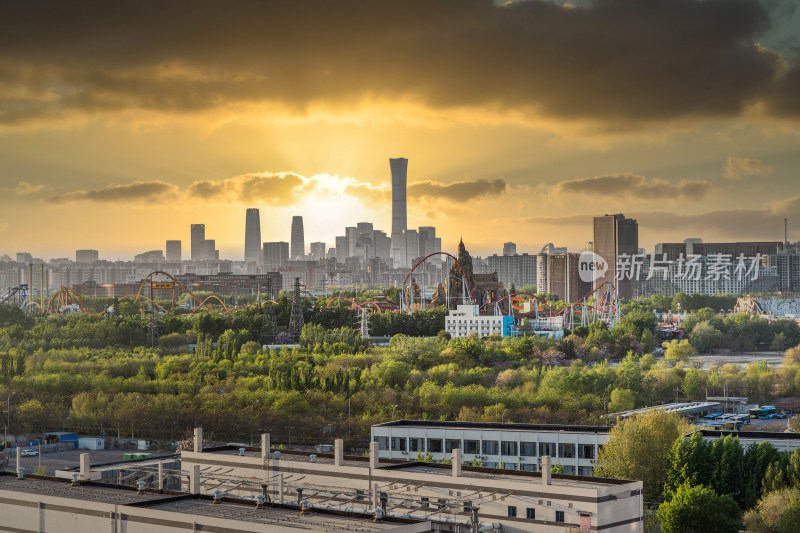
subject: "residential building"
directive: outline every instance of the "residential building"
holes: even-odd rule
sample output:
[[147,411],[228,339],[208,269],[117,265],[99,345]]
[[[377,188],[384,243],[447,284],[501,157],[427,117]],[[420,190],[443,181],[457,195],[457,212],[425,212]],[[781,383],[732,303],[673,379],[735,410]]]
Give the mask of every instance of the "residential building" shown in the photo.
[[638,224],[636,220],[628,219],[622,214],[594,217],[594,237],[593,241],[594,253],[603,258],[607,263],[608,267],[605,273],[594,281],[593,288],[597,288],[605,282],[609,282],[615,285],[621,298],[630,298],[635,297],[636,288],[635,281],[629,280],[621,280],[616,276],[617,268],[617,259],[621,254],[634,255],[639,252],[638,237]]
[[93,263],[99,260],[99,254],[98,250],[91,250],[88,249],[84,250],[76,250],[76,263]]
[[289,259],[289,243],[283,241],[279,242],[267,242],[263,243],[263,267],[266,272],[277,272],[282,267],[286,266]]
[[499,282],[500,280],[508,290],[513,285],[518,289],[524,287],[537,285],[537,256],[525,253],[520,255],[513,254],[509,255],[492,255],[487,258],[489,270],[497,273]]
[[506,256],[512,256],[517,254],[517,248],[515,243],[511,242],[506,242],[503,246],[503,255]]

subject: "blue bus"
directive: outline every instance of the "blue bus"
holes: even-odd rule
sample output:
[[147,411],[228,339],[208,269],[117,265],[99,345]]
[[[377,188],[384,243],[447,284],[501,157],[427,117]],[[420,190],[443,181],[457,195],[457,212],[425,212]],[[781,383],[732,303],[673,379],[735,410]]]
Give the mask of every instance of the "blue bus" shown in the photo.
[[776,417],[777,413],[776,407],[772,406],[762,406],[764,407],[754,408],[749,410],[749,415],[751,419],[771,419]]

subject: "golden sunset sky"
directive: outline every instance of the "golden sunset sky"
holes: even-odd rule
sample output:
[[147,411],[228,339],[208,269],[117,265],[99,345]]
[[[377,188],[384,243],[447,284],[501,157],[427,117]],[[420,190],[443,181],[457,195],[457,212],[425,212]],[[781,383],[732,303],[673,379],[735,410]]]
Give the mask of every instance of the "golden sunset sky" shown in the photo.
[[446,250],[452,250],[462,235],[473,254],[501,253],[503,241],[516,241],[519,252],[536,252],[547,242],[579,248],[592,239],[591,216],[619,211],[638,220],[641,246],[699,236],[705,240],[783,240],[783,217],[789,217],[790,240],[800,239],[800,15],[795,1],[709,0],[650,0],[542,1],[442,0],[362,1],[348,0],[103,2],[10,2],[0,18],[0,254],[27,251],[43,257],[73,256],[75,249],[97,248],[104,259],[129,258],[135,253],[164,247],[165,239],[182,239],[188,257],[189,223],[203,223],[225,258],[242,259],[246,207],[261,208],[262,241],[288,240],[292,214],[305,216],[306,241],[332,242],[347,227],[366,220],[391,233],[389,157],[408,157],[409,227],[436,225]]

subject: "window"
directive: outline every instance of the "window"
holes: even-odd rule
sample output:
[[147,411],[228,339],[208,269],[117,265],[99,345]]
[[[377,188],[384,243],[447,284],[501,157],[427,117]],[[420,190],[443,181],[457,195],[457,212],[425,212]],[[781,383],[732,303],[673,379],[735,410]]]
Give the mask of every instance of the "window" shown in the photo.
[[425,452],[425,439],[421,438],[410,438],[409,441],[410,447],[410,451],[415,452]]
[[445,444],[444,453],[451,453],[455,449],[462,449],[461,443],[461,439],[446,439]]
[[443,453],[443,443],[442,439],[428,439],[428,451],[432,453]]
[[589,477],[592,476],[592,467],[579,467],[578,470],[578,475],[583,476]]
[[480,454],[480,441],[476,440],[464,440],[464,453],[469,454]]
[[533,464],[532,464],[522,463],[524,464],[520,464],[520,470],[523,471],[529,471],[533,472],[537,471],[537,465]]
[[564,522],[564,511],[555,511],[555,521],[558,522]]
[[560,458],[575,458],[575,444],[571,443],[560,443],[558,446],[558,453]]
[[378,444],[379,446],[378,445],[379,450],[389,450],[389,438],[387,437],[376,436],[374,439]]
[[527,508],[526,514],[526,518],[529,520],[534,520],[536,517],[535,509],[533,508]]
[[525,456],[536,456],[536,442],[520,442],[520,455]]
[[507,470],[517,470],[518,468],[518,464],[516,463],[508,463],[504,462],[500,464],[502,465],[502,467]]
[[582,444],[578,446],[578,453],[579,458],[589,459],[593,459],[595,456],[595,450],[593,444]]
[[575,470],[573,466],[567,466],[569,465],[565,466],[564,465],[563,470],[564,474],[570,475],[574,475],[575,474]]
[[552,457],[556,456],[556,443],[540,442],[539,445],[539,455],[542,456],[548,455]]
[[392,451],[407,451],[407,439],[404,437],[393,437],[391,440]]
[[517,443],[512,441],[501,441],[501,455],[512,456],[517,456]]
[[485,455],[497,455],[499,450],[498,441],[482,441],[482,453]]
[[517,510],[516,506],[508,506],[508,517],[516,517],[517,515]]

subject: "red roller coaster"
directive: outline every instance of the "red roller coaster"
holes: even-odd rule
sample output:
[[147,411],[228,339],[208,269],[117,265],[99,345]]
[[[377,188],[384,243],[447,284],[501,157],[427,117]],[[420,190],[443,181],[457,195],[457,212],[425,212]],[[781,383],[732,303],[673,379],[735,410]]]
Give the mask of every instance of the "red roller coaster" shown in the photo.
[[[435,252],[423,258],[414,265],[412,267],[404,279],[402,284],[401,297],[402,295],[400,311],[411,312],[414,305],[410,306],[406,296],[406,288],[409,278],[413,279],[413,273],[419,266],[424,264],[428,259],[434,256],[441,255],[448,257],[453,260],[458,267],[462,274],[462,280],[469,294],[469,298],[473,305],[477,305],[471,288],[466,277],[462,266],[456,257],[449,253],[445,252]],[[411,297],[413,305],[413,302],[414,297],[412,293]]]

